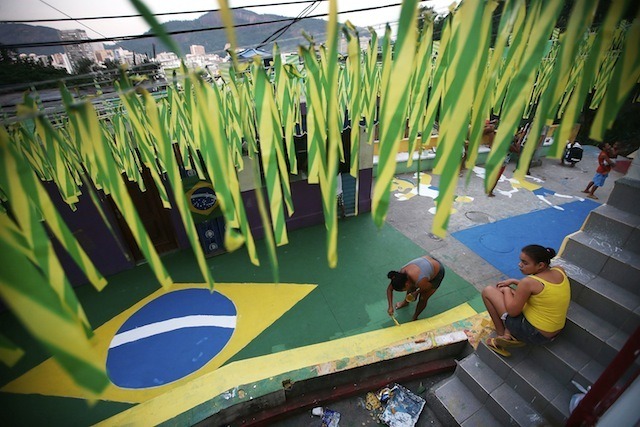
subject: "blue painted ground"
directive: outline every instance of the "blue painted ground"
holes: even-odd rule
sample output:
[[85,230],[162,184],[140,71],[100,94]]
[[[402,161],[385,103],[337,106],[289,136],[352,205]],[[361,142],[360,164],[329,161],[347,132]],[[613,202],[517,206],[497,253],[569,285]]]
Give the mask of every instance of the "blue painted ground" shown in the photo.
[[219,353],[230,339],[235,329],[236,309],[232,301],[222,294],[205,289],[187,289],[167,293],[151,301],[139,309],[122,325],[111,343],[106,362],[107,373],[112,382],[119,387],[137,389],[159,386],[178,380],[198,370]]
[[519,257],[521,248],[529,244],[539,244],[547,247],[551,247],[558,251],[564,239],[567,235],[579,230],[591,210],[595,209],[599,204],[589,200],[571,202],[561,205],[563,211],[553,208],[545,209],[474,227],[453,233],[452,236],[464,244],[500,271],[509,277],[520,279],[522,276],[518,268]]

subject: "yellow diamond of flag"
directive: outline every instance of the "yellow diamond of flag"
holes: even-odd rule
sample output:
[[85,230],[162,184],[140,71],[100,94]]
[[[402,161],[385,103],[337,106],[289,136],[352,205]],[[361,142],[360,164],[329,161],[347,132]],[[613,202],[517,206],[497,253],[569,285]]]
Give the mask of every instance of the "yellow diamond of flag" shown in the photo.
[[[317,286],[312,284],[218,283],[215,292],[211,292],[206,284],[175,284],[167,289],[160,289],[113,318],[95,331],[92,344],[105,364],[111,383],[99,398],[103,400],[133,403],[141,403],[188,383],[195,378],[215,371],[311,292]],[[49,359],[3,387],[2,392],[81,398],[93,397],[75,384],[53,359]],[[226,334],[223,340],[219,334]]]

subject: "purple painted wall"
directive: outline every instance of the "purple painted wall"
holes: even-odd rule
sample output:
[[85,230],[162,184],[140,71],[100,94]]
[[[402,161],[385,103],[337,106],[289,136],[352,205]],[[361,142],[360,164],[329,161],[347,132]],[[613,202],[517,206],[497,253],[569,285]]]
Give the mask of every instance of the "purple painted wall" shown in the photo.
[[[122,243],[123,239],[115,220],[113,212],[107,202],[103,204],[104,212],[109,221],[114,234],[110,232],[107,226],[102,220],[98,211],[88,194],[82,194],[76,204],[77,211],[72,211],[68,204],[64,202],[54,182],[43,182],[45,187],[55,207],[67,225],[96,267],[105,277],[133,267],[135,262],[122,251],[127,247]],[[52,238],[54,248],[71,284],[76,285],[87,283],[88,279],[56,239]],[[101,197],[105,196],[101,192]]]
[[[324,217],[322,207],[320,188],[318,184],[310,184],[305,180],[291,182],[291,188],[293,203],[295,210],[294,214],[290,217],[286,217],[287,229],[292,230],[319,224],[324,223]],[[254,238],[258,239],[264,237],[264,232],[257,206],[257,201],[255,195],[255,190],[251,190],[242,193],[243,200]],[[358,208],[360,213],[369,212],[371,209],[371,192],[373,177],[373,169],[365,169],[360,171],[360,198],[358,202]],[[266,201],[266,189],[263,189],[264,197]]]
[[[103,275],[108,276],[134,267],[135,263],[129,252],[109,203],[103,203],[104,210],[113,230],[113,235],[104,223],[88,195],[81,195],[75,212],[63,201],[54,183],[44,183],[56,208],[61,214],[69,228]],[[324,219],[319,185],[311,185],[305,180],[291,182],[292,199],[296,210],[294,214],[286,219],[288,229],[293,230],[323,223]],[[77,266],[55,238],[52,238],[55,250],[71,284],[75,286],[87,283],[85,275]],[[257,206],[255,191],[251,190],[242,193],[249,223],[256,239],[265,237]],[[359,213],[368,212],[371,208],[371,190],[373,178],[373,169],[360,170]],[[171,209],[171,220],[180,249],[187,249],[190,245],[177,211]],[[168,187],[169,199],[173,202],[173,194]]]

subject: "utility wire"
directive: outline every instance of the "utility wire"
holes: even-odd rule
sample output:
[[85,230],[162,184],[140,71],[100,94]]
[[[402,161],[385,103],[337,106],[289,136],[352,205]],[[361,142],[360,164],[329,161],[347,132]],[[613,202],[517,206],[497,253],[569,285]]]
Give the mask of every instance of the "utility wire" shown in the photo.
[[283,35],[292,25],[298,22],[305,17],[315,10],[320,3],[319,1],[315,1],[306,7],[288,24],[282,27],[274,32],[263,40],[256,48],[260,48],[269,42],[273,42]]
[[79,24],[99,35],[103,37],[104,38],[106,38],[106,36],[98,31],[81,22],[78,20],[71,17],[67,14],[61,10],[55,7],[43,0],[38,0],[42,3],[48,6],[62,14],[66,16],[71,20],[75,21]]
[[43,0],[39,0],[40,2],[62,14],[68,17],[69,19],[74,21],[93,32],[105,38],[106,36],[98,31],[71,17],[69,15],[57,8]]
[[[97,39],[66,41],[54,41],[35,43],[27,43],[5,44],[1,46],[7,49],[19,49],[39,47],[44,47],[73,45],[86,43],[109,42],[115,42],[133,40],[156,37],[156,34],[144,34],[140,35],[136,35]],[[383,9],[391,7],[401,6],[400,2],[386,5],[347,10],[336,12],[340,14],[359,12]],[[279,19],[259,22],[254,22],[234,25],[233,28],[241,28],[284,22],[289,22],[292,18]],[[176,35],[208,31],[223,30],[224,26],[213,27],[197,29],[183,30],[167,32],[168,35]],[[309,15],[303,19],[318,18],[328,16],[328,13],[319,13],[321,14]]]
[[[71,21],[100,20],[144,17],[142,14],[131,14],[127,15],[117,15],[90,17],[71,18],[73,17],[63,18],[12,20],[0,20],[0,23],[7,24],[30,23],[61,22]],[[307,3],[311,3],[315,1],[323,2],[329,0],[299,0],[295,1],[255,5],[239,6],[230,7],[231,10],[244,9],[251,9],[256,8],[276,6],[291,5]],[[166,16],[205,13],[216,12],[221,9],[207,9],[205,10],[194,10],[178,12],[167,12],[151,14],[154,16]]]

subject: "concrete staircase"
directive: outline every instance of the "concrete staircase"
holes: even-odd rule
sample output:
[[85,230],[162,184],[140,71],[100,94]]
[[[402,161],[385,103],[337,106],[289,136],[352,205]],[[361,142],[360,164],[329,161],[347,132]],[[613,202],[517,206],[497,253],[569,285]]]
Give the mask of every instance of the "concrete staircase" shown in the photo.
[[529,346],[511,349],[511,358],[504,358],[494,353],[481,342],[475,352],[460,361],[453,375],[429,390],[427,402],[443,424],[469,426],[557,426],[564,425],[569,415],[569,402],[572,395],[578,392],[572,380],[586,387],[593,384],[624,344],[631,333],[640,326],[640,179],[628,176],[616,181],[608,202],[591,212],[581,230],[567,237],[560,255],[553,264],[565,267],[571,283],[572,297],[565,329],[554,342],[546,346]]

